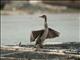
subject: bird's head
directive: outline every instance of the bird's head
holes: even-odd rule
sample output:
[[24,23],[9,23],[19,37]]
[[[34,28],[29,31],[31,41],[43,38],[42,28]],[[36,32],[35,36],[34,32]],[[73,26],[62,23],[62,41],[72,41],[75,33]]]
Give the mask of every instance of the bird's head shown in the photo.
[[45,15],[43,15],[39,17],[43,18],[46,18],[48,16]]

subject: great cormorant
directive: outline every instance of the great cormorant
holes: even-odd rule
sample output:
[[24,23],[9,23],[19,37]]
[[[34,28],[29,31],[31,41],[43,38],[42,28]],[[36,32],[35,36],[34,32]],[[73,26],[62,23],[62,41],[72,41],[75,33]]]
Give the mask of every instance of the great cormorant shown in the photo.
[[47,20],[47,16],[46,15],[43,15],[39,17],[46,19],[44,21],[44,29],[36,31],[32,31],[30,39],[31,43],[32,42],[36,40],[36,45],[35,43],[36,49],[38,47],[39,48],[43,48],[43,43],[45,39],[58,37],[59,36],[59,32],[56,31],[48,27]]

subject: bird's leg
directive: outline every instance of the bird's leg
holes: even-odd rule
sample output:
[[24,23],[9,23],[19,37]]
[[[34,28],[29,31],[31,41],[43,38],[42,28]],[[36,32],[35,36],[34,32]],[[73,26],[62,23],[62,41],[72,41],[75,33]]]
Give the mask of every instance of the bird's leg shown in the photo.
[[41,44],[36,44],[35,47],[36,47],[36,51],[41,50],[39,49],[43,48],[43,45]]
[[41,39],[37,39],[39,40],[36,40],[36,45],[35,43],[36,51],[42,49],[40,48],[44,48],[43,47]]
[[40,44],[36,44],[35,47],[36,47],[36,51],[40,50]]
[[43,45],[41,44],[36,44],[35,47],[36,47],[36,51],[41,50],[39,49],[43,48]]
[[43,48],[43,44],[41,42],[40,47],[41,48]]

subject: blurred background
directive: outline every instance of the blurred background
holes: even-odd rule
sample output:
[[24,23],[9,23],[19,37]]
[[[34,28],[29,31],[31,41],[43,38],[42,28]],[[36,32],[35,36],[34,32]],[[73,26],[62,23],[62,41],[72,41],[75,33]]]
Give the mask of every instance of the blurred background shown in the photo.
[[43,20],[42,20],[37,16],[43,15],[43,14],[47,15],[48,19],[48,23],[49,27],[59,32],[60,32],[60,37],[53,39],[49,39],[44,42],[46,44],[52,44],[66,42],[80,42],[80,40],[79,36],[80,32],[79,33],[80,28],[79,25],[80,27],[79,21],[80,23],[79,19],[80,21],[80,1],[78,0],[1,0],[0,9],[1,13],[0,11],[1,15],[1,43],[2,45],[11,44],[15,44],[19,42],[22,42],[24,44],[33,44],[30,41],[30,37],[31,31],[36,30],[42,29],[44,28],[43,24]]
[[80,12],[80,1],[78,0],[1,0],[1,5],[0,3],[1,8],[0,6],[1,14],[8,14],[17,13],[15,14],[20,13],[27,14],[40,13],[38,12],[43,13],[43,12],[50,13],[60,13],[65,12],[63,13],[67,12],[71,13],[69,12]]

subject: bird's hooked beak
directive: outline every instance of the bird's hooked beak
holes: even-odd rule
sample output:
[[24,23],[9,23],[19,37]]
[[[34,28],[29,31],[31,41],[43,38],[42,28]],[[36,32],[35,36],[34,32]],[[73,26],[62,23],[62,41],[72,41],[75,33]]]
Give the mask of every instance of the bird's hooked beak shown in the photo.
[[38,16],[41,18],[46,18],[46,15],[41,15],[43,16]]

